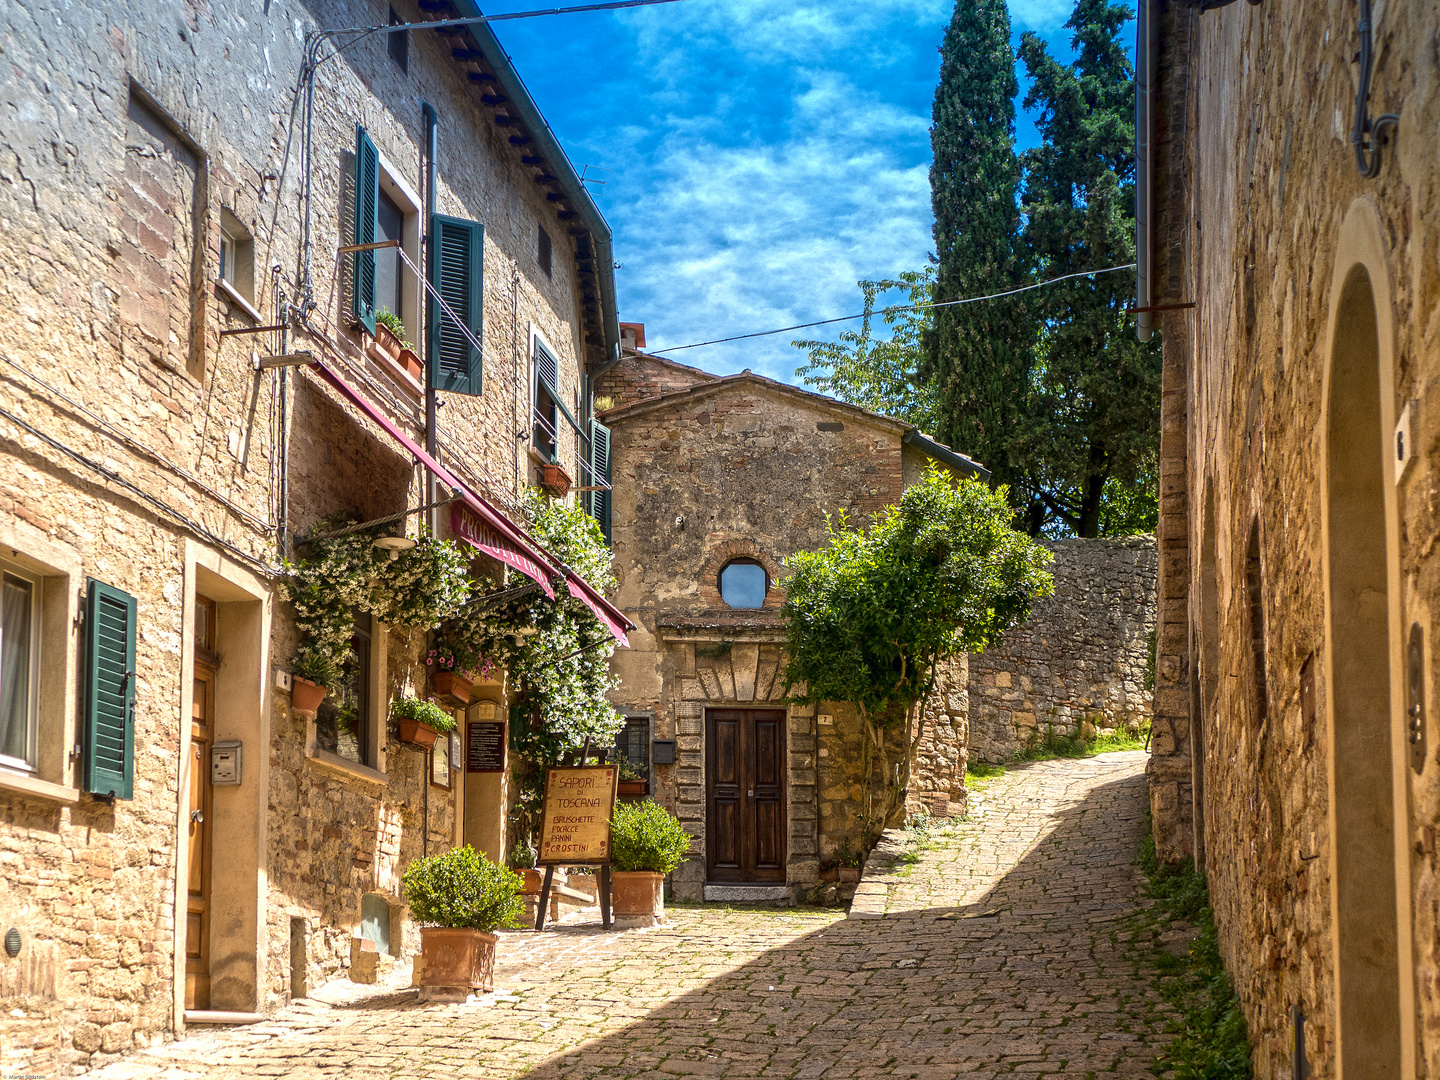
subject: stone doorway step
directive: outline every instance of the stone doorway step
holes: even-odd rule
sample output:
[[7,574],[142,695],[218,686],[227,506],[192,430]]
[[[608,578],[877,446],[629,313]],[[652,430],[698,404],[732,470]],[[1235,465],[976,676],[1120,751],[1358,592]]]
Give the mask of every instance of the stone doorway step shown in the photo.
[[789,900],[788,888],[783,884],[766,885],[746,884],[706,884],[703,895],[706,902],[716,902],[750,904],[786,904]]

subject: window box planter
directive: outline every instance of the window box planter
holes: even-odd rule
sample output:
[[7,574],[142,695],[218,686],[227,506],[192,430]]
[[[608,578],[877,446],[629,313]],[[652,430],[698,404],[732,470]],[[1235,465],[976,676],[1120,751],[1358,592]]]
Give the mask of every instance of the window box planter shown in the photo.
[[431,676],[432,690],[435,696],[444,698],[457,705],[463,706],[469,704],[472,685],[472,681],[460,672],[450,671],[434,671]]
[[844,883],[858,883],[861,879],[861,869],[856,867],[842,867],[838,869],[839,882]]
[[415,352],[407,348],[402,348],[396,360],[399,365],[403,367],[410,376],[418,381],[422,379],[424,370],[422,362]]
[[493,978],[496,935],[479,930],[466,928],[421,927],[421,952],[414,982],[421,990],[421,1000],[463,1000],[468,994],[493,991]]
[[839,881],[840,869],[835,867],[830,867],[819,871],[819,880],[823,882],[828,882],[833,883]]
[[437,730],[416,720],[402,717],[398,719],[400,741],[414,744],[427,748],[432,748],[441,733]]
[[615,871],[611,877],[611,893],[612,909],[618,925],[632,927],[650,927],[664,924],[664,874],[648,871]]
[[375,341],[378,348],[393,360],[399,361],[403,352],[407,352],[401,339],[397,336],[382,323],[376,323]]
[[549,463],[542,466],[541,475],[541,485],[557,497],[563,498],[570,488],[572,482],[570,476],[557,464]]
[[295,675],[292,679],[292,707],[296,712],[314,713],[328,694],[327,688],[301,676]]
[[618,781],[618,794],[622,796],[643,796],[648,794],[648,780],[622,780]]

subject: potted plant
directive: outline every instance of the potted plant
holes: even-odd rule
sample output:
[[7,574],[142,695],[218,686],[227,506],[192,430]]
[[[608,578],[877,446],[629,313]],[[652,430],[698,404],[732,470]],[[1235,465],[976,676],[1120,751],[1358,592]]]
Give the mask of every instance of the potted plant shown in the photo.
[[852,851],[849,837],[844,837],[841,842],[835,854],[835,862],[838,869],[838,880],[842,883],[859,883],[861,876],[862,859],[861,855]]
[[513,924],[524,908],[517,894],[521,879],[468,846],[412,862],[402,877],[402,889],[412,917],[421,927],[421,954],[417,959],[415,979],[423,1000],[463,1000],[469,993],[493,990],[494,949],[497,941],[494,929]]
[[622,757],[619,763],[620,767],[620,775],[618,787],[618,794],[624,796],[643,796],[648,794],[648,779],[643,769],[627,759]]
[[542,468],[541,485],[558,498],[563,498],[568,491],[572,482],[570,477],[558,463],[546,463]]
[[453,731],[456,725],[454,717],[433,702],[402,696],[392,701],[391,712],[399,724],[399,740],[428,748],[433,746],[439,736]]
[[632,926],[655,926],[664,922],[663,878],[682,863],[692,840],[676,817],[650,799],[641,802],[617,804],[612,819],[611,865],[612,869],[612,909],[619,924]]
[[312,649],[299,652],[292,663],[292,707],[295,711],[314,714],[329,692],[328,686],[340,676],[339,666],[331,662],[320,652]]
[[827,859],[820,862],[818,876],[820,881],[833,883],[839,881],[839,867],[834,859]]
[[523,883],[521,890],[522,894],[538,896],[543,886],[543,874],[536,867],[537,851],[527,842],[512,847],[507,860],[509,867],[521,875]]
[[458,642],[443,631],[438,633],[425,661],[430,673],[432,690],[435,696],[446,698],[455,704],[463,706],[469,703],[475,672],[483,679],[489,677],[495,667],[492,663],[479,655],[474,646]]
[[378,348],[393,360],[398,360],[403,349],[409,346],[404,340],[405,328],[399,317],[385,308],[381,308],[376,315],[375,341]]

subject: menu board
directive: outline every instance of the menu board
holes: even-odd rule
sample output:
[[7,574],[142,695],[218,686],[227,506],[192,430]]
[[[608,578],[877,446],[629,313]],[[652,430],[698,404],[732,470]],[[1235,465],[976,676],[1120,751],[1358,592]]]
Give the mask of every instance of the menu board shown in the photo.
[[472,773],[503,772],[505,767],[506,743],[504,721],[474,721],[467,724],[466,771]]
[[547,768],[538,865],[608,864],[610,856],[610,820],[615,803],[619,771],[616,765]]

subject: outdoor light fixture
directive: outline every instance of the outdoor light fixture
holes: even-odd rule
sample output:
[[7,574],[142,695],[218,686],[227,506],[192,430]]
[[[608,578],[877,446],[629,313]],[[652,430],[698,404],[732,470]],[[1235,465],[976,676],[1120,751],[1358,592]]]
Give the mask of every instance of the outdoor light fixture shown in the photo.
[[414,539],[403,536],[381,536],[374,541],[374,546],[388,552],[391,561],[397,560],[401,551],[409,550],[414,547],[416,543]]

